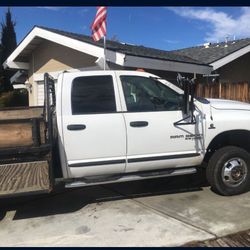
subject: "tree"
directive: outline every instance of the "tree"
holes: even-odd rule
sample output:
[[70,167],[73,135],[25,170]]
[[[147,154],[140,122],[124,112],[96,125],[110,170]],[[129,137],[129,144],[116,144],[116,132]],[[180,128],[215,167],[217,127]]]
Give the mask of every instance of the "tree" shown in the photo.
[[8,91],[13,89],[13,88],[10,82],[10,78],[12,75],[14,73],[7,69],[8,70],[4,69],[3,68],[2,64],[14,50],[17,47],[16,38],[15,28],[16,22],[12,20],[12,15],[9,7],[5,15],[5,22],[1,23],[1,56],[0,60],[1,66],[1,78],[3,79],[1,89],[4,91]]

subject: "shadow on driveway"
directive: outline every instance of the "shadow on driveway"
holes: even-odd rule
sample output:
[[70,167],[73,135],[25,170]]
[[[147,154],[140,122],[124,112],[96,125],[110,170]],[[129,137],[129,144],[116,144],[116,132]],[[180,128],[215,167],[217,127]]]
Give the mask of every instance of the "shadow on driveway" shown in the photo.
[[8,211],[16,211],[13,220],[39,217],[76,212],[89,204],[122,199],[129,199],[148,196],[163,195],[184,192],[201,191],[203,187],[208,186],[203,170],[196,174],[183,176],[170,177],[139,181],[112,184],[74,189],[69,189],[59,188],[54,192],[48,195],[42,195],[4,199],[1,200],[0,207],[0,221],[4,219]]

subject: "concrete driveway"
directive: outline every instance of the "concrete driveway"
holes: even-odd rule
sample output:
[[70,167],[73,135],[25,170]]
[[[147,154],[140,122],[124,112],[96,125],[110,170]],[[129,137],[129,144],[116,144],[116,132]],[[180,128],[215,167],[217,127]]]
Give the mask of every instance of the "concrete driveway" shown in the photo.
[[222,197],[212,192],[200,174],[185,176],[108,185],[63,191],[49,196],[31,197],[23,199],[1,200],[0,207],[0,233],[1,237],[0,246],[179,246],[190,241],[210,239],[250,228],[250,221],[248,217],[250,206],[250,192],[242,195],[231,197]]

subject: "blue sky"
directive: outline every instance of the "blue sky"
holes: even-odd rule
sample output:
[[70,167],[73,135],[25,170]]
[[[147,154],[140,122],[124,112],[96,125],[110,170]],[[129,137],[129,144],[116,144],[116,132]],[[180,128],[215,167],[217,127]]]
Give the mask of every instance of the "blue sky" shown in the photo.
[[[250,37],[250,7],[108,7],[107,34],[108,38],[115,36],[122,42],[167,50],[171,50],[181,48],[199,45],[208,42],[224,41],[227,35],[231,40],[235,35],[236,39]],[[90,27],[96,12],[96,7],[11,7],[13,16],[16,21],[16,30],[18,43],[31,30],[34,25],[38,25],[50,27],[83,34],[90,35]],[[6,7],[0,7],[0,15],[3,20]]]

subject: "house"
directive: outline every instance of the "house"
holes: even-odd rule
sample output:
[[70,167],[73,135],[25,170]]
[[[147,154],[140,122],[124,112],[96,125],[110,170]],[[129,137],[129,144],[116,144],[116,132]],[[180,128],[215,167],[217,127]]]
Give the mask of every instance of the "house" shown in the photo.
[[[4,67],[16,71],[11,80],[13,84],[25,84],[29,92],[29,105],[34,106],[39,105],[43,105],[44,96],[43,87],[43,76],[46,71],[56,79],[58,75],[65,70],[70,71],[91,70],[99,68],[96,62],[103,54],[103,45],[102,41],[94,42],[91,37],[58,30],[44,27],[35,26],[26,36],[4,63]],[[107,41],[106,58],[110,69],[129,69],[134,70],[138,68],[142,68],[147,71],[153,73],[171,81],[175,81],[178,72],[193,77],[201,76],[204,74],[210,74],[212,70],[212,66],[188,56],[177,53],[123,43],[112,41]]]
[[173,52],[183,56],[187,56],[202,63],[208,64],[213,67],[213,74],[219,74],[220,82],[225,83],[231,83],[250,82],[250,72],[249,68],[250,58],[250,37],[245,39],[235,40],[231,41],[227,41],[220,43],[211,44],[211,43],[204,44],[203,46],[192,47],[173,51]]

